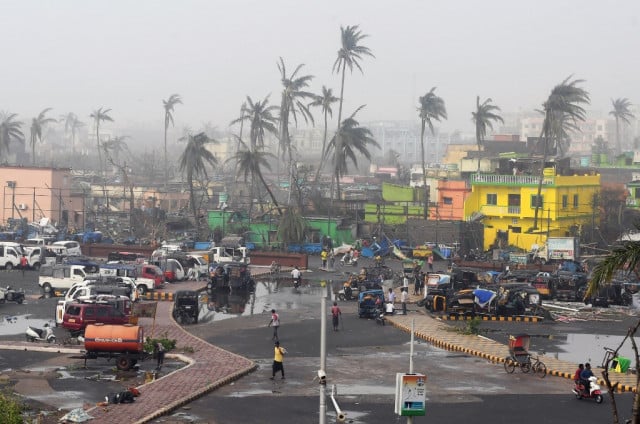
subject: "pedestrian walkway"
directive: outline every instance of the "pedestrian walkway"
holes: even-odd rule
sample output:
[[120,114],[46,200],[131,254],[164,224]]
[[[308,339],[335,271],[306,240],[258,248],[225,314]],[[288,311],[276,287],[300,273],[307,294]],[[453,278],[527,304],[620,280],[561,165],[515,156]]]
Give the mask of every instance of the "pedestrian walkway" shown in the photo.
[[[114,422],[141,423],[148,422],[169,412],[243,376],[256,368],[256,364],[248,359],[212,345],[186,331],[174,321],[171,315],[173,303],[160,301],[157,307],[153,338],[165,337],[177,340],[176,349],[188,363],[186,366],[140,387],[141,395],[133,404],[119,404],[93,408],[87,412],[95,419],[91,422],[108,423]],[[166,286],[161,292],[172,293],[179,290],[200,290],[205,286],[203,282],[191,281]],[[144,327],[146,336],[150,336],[154,320],[142,318],[139,323]]]
[[[410,333],[412,323],[414,319],[414,332],[416,336],[440,348],[452,351],[456,351],[486,359],[492,362],[502,364],[509,353],[508,346],[482,336],[466,334],[459,332],[453,327],[440,320],[424,314],[417,315],[395,315],[387,317],[387,321],[398,328]],[[576,368],[576,364],[560,360],[548,355],[541,355],[540,360],[545,363],[549,375],[572,379]],[[610,373],[612,384],[618,383],[618,392],[635,391],[636,383],[636,375],[630,373],[626,374]],[[601,371],[594,367],[593,371],[601,379]]]

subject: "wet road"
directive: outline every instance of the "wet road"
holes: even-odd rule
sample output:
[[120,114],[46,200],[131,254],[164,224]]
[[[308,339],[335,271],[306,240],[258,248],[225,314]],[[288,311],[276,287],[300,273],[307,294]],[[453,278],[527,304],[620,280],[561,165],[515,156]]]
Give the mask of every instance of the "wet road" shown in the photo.
[[[203,305],[200,324],[188,328],[193,333],[219,346],[254,360],[259,366],[257,371],[194,402],[169,417],[163,417],[155,422],[214,422],[219,424],[243,422],[284,422],[309,423],[318,421],[318,383],[313,379],[319,366],[320,297],[324,292],[317,283],[297,291],[288,286],[261,279],[254,296],[241,295],[238,300],[227,294],[218,294]],[[415,371],[428,375],[428,416],[415,422],[511,422],[515,413],[523,423],[540,423],[540,411],[544,411],[544,422],[573,422],[592,423],[610,422],[610,406],[576,401],[570,394],[570,381],[552,377],[543,380],[524,374],[507,375],[501,366],[476,358],[445,351],[421,342],[415,342]],[[393,412],[395,372],[408,371],[409,335],[389,326],[382,327],[369,320],[355,318],[355,302],[340,304],[344,315],[344,329],[336,333],[329,331],[327,346],[327,372],[329,383],[338,386],[338,401],[353,423],[386,423],[399,421]],[[534,349],[544,345],[547,351],[558,346],[563,334],[611,331],[620,334],[627,328],[626,320],[542,324],[482,323],[488,337],[505,340],[509,333],[524,331],[542,336],[533,338]],[[289,352],[285,359],[287,381],[269,380],[273,348],[270,329],[266,327],[271,307],[279,311],[282,320],[281,341]],[[22,287],[34,289],[25,305],[6,304],[0,306],[7,317],[27,312],[34,317],[46,318],[51,316],[56,299],[38,299],[34,274],[32,281],[17,281]],[[74,400],[93,403],[112,387],[110,382],[83,381],[79,379],[54,381],[51,386],[61,392],[75,393]],[[21,358],[5,351],[1,353],[0,363],[4,369],[14,367]],[[56,364],[55,358],[45,358],[40,364],[36,358],[28,366],[38,369],[43,363]],[[621,411],[630,411],[630,395],[623,395]],[[334,410],[329,400],[326,408],[331,418]],[[22,339],[18,334],[4,337]],[[16,276],[10,276],[16,286]],[[0,273],[0,281],[7,275]],[[306,276],[325,274],[317,272]]]

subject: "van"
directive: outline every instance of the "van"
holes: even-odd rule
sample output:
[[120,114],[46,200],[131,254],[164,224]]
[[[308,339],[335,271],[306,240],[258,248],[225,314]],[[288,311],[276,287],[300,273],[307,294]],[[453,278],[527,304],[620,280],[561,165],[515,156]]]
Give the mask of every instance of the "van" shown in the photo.
[[132,323],[131,311],[132,309],[132,303],[130,299],[126,298],[119,298],[114,301],[88,301],[68,304],[63,317],[62,327],[68,329],[72,335],[82,334],[87,325],[100,323],[104,324],[121,325]]
[[16,243],[8,242],[2,242],[0,245],[0,266],[8,270],[12,270],[20,265],[20,259],[23,253],[23,251],[20,244]]
[[158,266],[150,264],[136,264],[138,274],[140,277],[150,279],[154,281],[154,288],[158,289],[163,285],[165,278],[162,270]]
[[82,254],[81,248],[79,243],[76,241],[57,241],[52,244],[52,246],[61,246],[65,248],[68,256],[81,256]]

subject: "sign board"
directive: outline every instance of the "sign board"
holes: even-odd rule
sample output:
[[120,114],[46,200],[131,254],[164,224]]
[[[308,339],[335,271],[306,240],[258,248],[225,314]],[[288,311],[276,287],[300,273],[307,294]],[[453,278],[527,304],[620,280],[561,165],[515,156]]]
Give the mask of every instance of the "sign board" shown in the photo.
[[509,256],[510,263],[511,262],[518,264],[522,264],[526,265],[528,260],[528,254],[521,254],[511,253]]
[[575,250],[577,246],[576,239],[572,237],[564,237],[560,238],[550,237],[547,240],[547,246],[549,254],[549,259],[568,259],[572,260],[579,256]]
[[410,374],[396,373],[396,380],[395,413],[402,416],[424,416],[426,412],[426,375],[422,374]]
[[133,305],[132,315],[136,317],[155,318],[156,310],[157,306],[157,302],[134,302]]

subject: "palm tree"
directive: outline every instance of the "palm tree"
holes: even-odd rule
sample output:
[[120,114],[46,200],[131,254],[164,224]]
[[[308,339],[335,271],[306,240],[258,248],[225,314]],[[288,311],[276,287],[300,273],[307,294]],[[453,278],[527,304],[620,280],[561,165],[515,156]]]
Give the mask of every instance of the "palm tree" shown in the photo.
[[276,106],[269,106],[269,95],[264,100],[255,102],[247,95],[247,102],[243,106],[243,112],[241,116],[230,123],[232,125],[246,121],[250,124],[250,145],[251,149],[258,147],[264,147],[264,138],[267,132],[277,136],[277,118],[271,113],[279,108]]
[[298,243],[303,242],[306,234],[307,224],[303,216],[297,211],[292,208],[288,208],[280,219],[277,233],[280,240],[285,243]]
[[174,125],[173,112],[175,105],[182,104],[182,100],[180,94],[172,94],[167,100],[163,100],[163,106],[165,114],[164,117],[164,152],[165,186],[165,190],[166,188],[168,180],[168,168],[167,145],[167,132],[170,124],[172,126]]
[[486,99],[483,103],[480,103],[480,99],[477,95],[476,111],[472,113],[472,119],[475,124],[476,139],[479,153],[478,160],[478,168],[477,173],[480,173],[480,153],[483,143],[484,138],[486,137],[487,127],[493,131],[493,122],[499,122],[504,123],[503,118],[495,112],[501,111],[499,107],[492,104],[492,99],[490,98]]
[[558,138],[558,134],[561,129],[570,127],[577,128],[577,122],[586,120],[586,112],[582,105],[590,103],[589,93],[585,90],[577,85],[584,83],[584,80],[571,80],[572,76],[569,76],[559,84],[553,88],[548,98],[543,104],[543,112],[545,117],[543,121],[541,134],[539,138],[543,143],[543,157],[540,169],[540,174],[536,199],[535,203],[534,220],[533,226],[531,230],[537,230],[538,218],[539,210],[542,205],[541,196],[542,186],[544,179],[544,169],[548,156],[551,142]]
[[630,111],[631,103],[628,98],[620,98],[616,99],[611,99],[613,109],[608,113],[615,118],[616,126],[616,154],[620,155],[622,151],[621,145],[620,134],[620,121],[627,124],[630,124],[630,119],[634,118],[634,114]]
[[30,142],[32,153],[32,164],[36,165],[35,164],[35,146],[37,142],[42,142],[42,132],[44,127],[47,123],[54,122],[58,122],[53,118],[47,118],[46,115],[52,108],[44,108],[37,117],[32,119],[30,130]]
[[348,162],[351,162],[357,169],[358,165],[356,153],[363,155],[367,160],[371,160],[371,153],[369,150],[369,146],[379,147],[378,143],[372,138],[372,134],[370,130],[361,126],[354,116],[365,106],[360,106],[349,118],[345,119],[341,126],[339,131],[331,140],[328,147],[329,151],[333,150],[335,159],[334,168],[336,172],[334,176],[337,182],[337,189],[339,194],[340,190],[339,179],[348,172]]
[[322,86],[322,95],[316,95],[313,100],[308,106],[320,107],[324,116],[324,122],[323,141],[320,161],[317,168],[315,179],[316,186],[318,185],[320,172],[326,159],[327,134],[328,122],[328,117],[333,115],[331,105],[340,99],[333,95],[332,89]]
[[262,149],[264,147],[256,146],[252,148],[238,138],[238,141],[241,147],[231,159],[237,161],[237,176],[243,176],[245,183],[251,176],[251,182],[255,181],[256,176],[259,179],[271,198],[280,216],[284,215],[273,193],[269,187],[262,173],[262,167],[271,170],[267,157],[276,157]]
[[[338,52],[338,56],[333,66],[333,71],[341,74],[341,85],[338,116],[338,126],[342,125],[342,113],[344,94],[345,73],[347,68],[352,72],[354,66],[363,73],[360,61],[366,56],[375,57],[369,48],[358,44],[369,35],[361,33],[358,25],[341,27],[341,47]],[[336,153],[342,150],[340,147],[340,127],[336,133],[338,137]],[[334,164],[340,163],[338,158],[334,158]],[[340,197],[339,183],[338,186],[338,197]],[[334,175],[338,174],[338,170],[334,170]]]
[[194,186],[193,181],[195,176],[203,176],[208,179],[206,168],[207,164],[214,166],[218,163],[217,158],[207,149],[207,145],[216,141],[211,139],[204,133],[199,133],[195,135],[188,135],[188,140],[185,149],[181,155],[179,161],[179,168],[181,172],[186,172],[190,195],[190,203],[192,210],[194,221],[198,234],[200,231],[200,221],[198,215],[198,208],[195,201]]
[[428,216],[429,197],[428,194],[429,193],[426,180],[427,175],[426,171],[425,154],[425,130],[427,125],[432,135],[434,135],[434,130],[433,121],[439,122],[443,119],[447,119],[447,113],[444,100],[435,94],[436,87],[432,87],[432,89],[423,96],[419,97],[419,105],[418,110],[421,121],[421,159],[423,175],[423,188],[425,191],[425,202],[423,215],[426,220]]
[[113,119],[109,115],[112,109],[104,109],[101,107],[94,111],[90,116],[94,121],[96,132],[96,139],[98,155],[100,172],[102,176],[104,176],[103,165],[102,160],[100,136],[100,122],[105,121],[113,122]]
[[[636,277],[640,272],[640,242],[636,241],[625,241],[620,246],[613,249],[611,253],[601,262],[594,267],[585,295],[585,300],[594,297],[603,288],[611,284],[612,279],[617,272],[622,271]],[[618,352],[622,347],[628,338],[630,340],[635,354],[636,362],[636,368],[640,365],[638,357],[638,351],[635,336],[640,325],[640,319],[635,326],[629,328],[626,336],[615,351],[610,360],[617,356]],[[633,404],[632,413],[632,424],[640,424],[640,374],[636,374],[636,387]],[[612,396],[612,405],[615,419],[617,417],[617,408],[614,395],[615,391],[612,387],[609,377],[609,364],[605,364],[603,372],[603,377]],[[617,419],[613,422],[618,422]]]
[[124,140],[128,138],[128,136],[118,136],[111,138],[103,143],[103,147],[106,155],[110,154],[108,152],[113,152],[116,164],[119,158],[119,154],[124,151],[128,150],[128,145]]
[[25,138],[21,128],[23,122],[15,120],[18,114],[6,112],[2,112],[0,115],[0,155],[4,149],[9,154],[10,144],[14,141],[24,143]]
[[65,133],[71,132],[72,156],[75,157],[75,139],[77,131],[85,124],[79,120],[76,114],[70,111],[69,113],[60,117],[60,120],[64,120],[65,124]]

